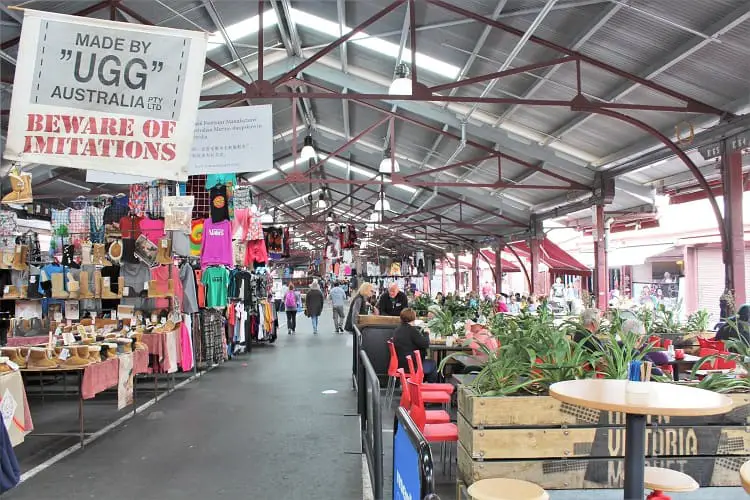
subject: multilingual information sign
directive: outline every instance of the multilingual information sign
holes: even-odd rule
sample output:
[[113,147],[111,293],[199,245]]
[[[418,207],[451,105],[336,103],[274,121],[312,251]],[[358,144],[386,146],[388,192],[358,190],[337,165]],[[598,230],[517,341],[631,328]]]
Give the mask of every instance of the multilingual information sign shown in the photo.
[[188,170],[189,174],[231,173],[269,170],[273,168],[273,148],[272,105],[258,105],[231,108],[199,109],[197,118],[192,152]]
[[4,155],[6,159],[85,169],[124,173],[169,179],[186,179],[191,150],[205,58],[206,33],[123,23],[26,10],[22,30],[15,76],[7,143]]

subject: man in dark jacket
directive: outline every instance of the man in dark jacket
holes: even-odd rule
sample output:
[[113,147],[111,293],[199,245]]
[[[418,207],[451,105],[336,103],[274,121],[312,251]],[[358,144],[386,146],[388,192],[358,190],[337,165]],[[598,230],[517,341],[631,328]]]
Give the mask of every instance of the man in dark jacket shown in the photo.
[[398,284],[394,282],[389,287],[387,293],[383,293],[378,301],[377,307],[379,315],[388,316],[399,316],[402,311],[403,310],[408,307],[408,299],[405,293],[400,290]]

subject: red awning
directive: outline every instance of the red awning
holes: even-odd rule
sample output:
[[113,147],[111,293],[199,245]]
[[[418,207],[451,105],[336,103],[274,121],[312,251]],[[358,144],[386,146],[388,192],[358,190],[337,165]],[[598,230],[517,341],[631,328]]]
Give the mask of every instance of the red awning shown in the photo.
[[[520,272],[521,270],[519,266],[503,258],[501,258],[503,272]],[[480,251],[486,258],[494,272],[496,253],[489,249],[485,249]]]
[[[540,249],[540,260],[553,272],[571,273],[578,274],[591,273],[590,269],[578,261],[569,254],[547,238],[541,240]],[[508,244],[520,255],[530,259],[531,252],[529,247],[526,242],[521,241]]]

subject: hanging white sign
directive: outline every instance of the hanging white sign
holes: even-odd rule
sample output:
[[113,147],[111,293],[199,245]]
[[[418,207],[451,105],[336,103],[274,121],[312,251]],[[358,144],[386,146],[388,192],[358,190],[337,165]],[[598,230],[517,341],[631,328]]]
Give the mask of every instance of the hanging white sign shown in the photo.
[[7,141],[4,157],[10,160],[179,180],[186,177],[202,80],[207,37],[205,33],[76,17],[25,9],[14,82]]
[[230,108],[200,109],[197,116],[191,159],[187,173],[196,174],[253,172],[269,170],[273,168],[273,148],[272,105],[259,105]]

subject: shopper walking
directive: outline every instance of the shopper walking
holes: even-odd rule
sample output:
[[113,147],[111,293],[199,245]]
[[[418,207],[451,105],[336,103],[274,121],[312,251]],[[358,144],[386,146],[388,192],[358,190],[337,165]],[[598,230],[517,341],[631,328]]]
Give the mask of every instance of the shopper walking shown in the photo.
[[290,283],[284,299],[284,305],[286,313],[287,321],[288,334],[294,334],[296,329],[296,318],[298,307],[297,294],[292,283]]
[[336,333],[343,333],[343,323],[345,316],[344,310],[346,303],[346,293],[339,283],[337,281],[329,293],[333,311],[333,319]]
[[313,332],[316,336],[318,333],[318,321],[323,309],[324,297],[320,289],[320,287],[317,281],[313,281],[306,295],[305,300],[306,314],[310,317],[313,328]]

